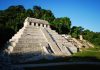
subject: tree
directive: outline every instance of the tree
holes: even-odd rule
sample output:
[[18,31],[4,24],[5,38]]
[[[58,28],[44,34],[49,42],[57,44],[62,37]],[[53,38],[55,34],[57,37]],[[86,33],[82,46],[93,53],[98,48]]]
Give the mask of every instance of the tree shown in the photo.
[[11,38],[14,34],[15,33],[23,26],[23,23],[26,17],[25,15],[25,11],[26,11],[24,7],[21,5],[17,5],[19,6],[11,6],[6,9],[7,10],[0,11],[0,46],[3,46],[6,42],[7,41]]
[[40,19],[42,17],[41,14],[42,16],[41,11],[41,7],[37,6],[34,6],[33,9],[34,17]]
[[33,11],[31,9],[27,9],[29,10],[26,10],[26,15],[29,17],[33,17],[34,15]]
[[72,37],[77,38],[79,38],[79,35],[81,35],[84,29],[85,28],[80,27],[82,26],[76,27],[78,26],[73,26],[71,29],[71,33]]
[[95,44],[96,45],[100,45],[100,33],[98,32],[93,32],[89,30],[85,30],[81,27],[73,26],[71,29],[71,22],[70,18],[66,17],[55,18],[55,17],[51,10],[42,9],[42,8],[38,6],[34,6],[33,9],[34,10],[28,9],[27,10],[21,5],[17,5],[19,6],[11,6],[4,10],[0,10],[0,46],[2,45],[11,38],[14,34],[15,33],[21,28],[23,27],[23,23],[25,19],[25,18],[30,17],[32,17],[40,19],[47,20],[50,24],[51,28],[57,31],[58,33],[63,34],[69,34],[69,32],[72,36],[73,37],[78,38],[79,35],[82,34],[84,39],[85,39]]
[[52,25],[54,25],[57,29],[57,31],[58,33],[67,34],[70,32],[71,22],[69,18],[67,17],[63,17],[61,18],[57,18],[53,21]]
[[49,10],[42,9],[42,8],[38,6],[34,6],[33,9],[35,19],[36,18],[46,20],[51,23],[55,18],[52,12]]
[[99,32],[95,32],[88,30],[84,30],[83,33],[83,38],[87,40],[95,45],[100,46],[100,33]]

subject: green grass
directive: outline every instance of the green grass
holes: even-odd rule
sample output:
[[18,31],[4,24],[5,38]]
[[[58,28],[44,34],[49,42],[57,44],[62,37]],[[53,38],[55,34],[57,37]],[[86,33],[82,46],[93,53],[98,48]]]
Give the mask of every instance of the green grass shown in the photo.
[[81,52],[76,53],[71,56],[66,57],[62,58],[64,57],[60,58],[62,57],[51,60],[42,59],[42,60],[34,62],[27,62],[30,63],[40,63],[38,64],[42,63],[46,63],[59,62],[100,62],[100,46],[95,46],[97,47],[85,49]]
[[79,52],[75,54],[73,54],[73,56],[78,57],[94,57],[98,59],[100,59],[100,46],[96,46],[93,48],[86,49],[81,52]]
[[56,58],[52,60],[40,59],[42,60],[30,62],[22,63],[23,64],[37,64],[48,63],[61,62],[100,62],[100,46],[95,46],[97,47],[86,49],[85,49],[81,52],[76,53],[71,56],[62,57]]

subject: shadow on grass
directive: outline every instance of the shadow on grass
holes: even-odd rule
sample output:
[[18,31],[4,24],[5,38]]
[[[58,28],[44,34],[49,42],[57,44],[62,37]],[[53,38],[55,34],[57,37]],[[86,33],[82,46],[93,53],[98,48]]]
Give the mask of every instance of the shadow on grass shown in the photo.
[[[88,62],[96,62],[100,62],[100,60],[95,57],[77,57],[73,56],[75,57],[68,57],[60,58],[62,57],[58,58],[57,58],[53,60],[41,60],[34,62],[29,62],[28,65],[29,63],[34,64],[40,64],[49,63],[53,63],[66,62],[70,64],[55,65],[53,66],[49,66],[35,67],[25,67],[24,70],[65,70],[72,69],[76,70],[77,68],[77,70],[84,69],[90,69],[88,70],[92,69],[93,70],[94,69],[95,70],[99,68],[100,66],[100,64],[88,64]],[[87,62],[85,65],[85,63],[83,64],[77,64],[77,63],[78,62],[82,63],[83,62]],[[73,63],[71,64],[69,63],[71,62]],[[72,62],[76,62],[76,63],[74,63]],[[25,64],[27,64],[26,62]]]
[[[88,62],[100,62],[100,60],[95,57],[77,57],[73,56],[75,57],[69,57],[61,58],[57,58],[53,60],[40,60],[37,62],[31,62],[29,63],[36,64],[36,63],[38,64],[42,63],[40,64],[47,63],[53,63],[66,62],[70,64],[67,64],[57,65],[51,66],[53,65],[49,66],[35,67],[26,67],[23,69],[28,70],[62,70],[75,69],[73,70],[80,69],[78,70],[83,69],[90,69],[88,70],[92,69],[93,70],[94,69],[95,70],[99,68],[100,66],[100,64],[88,64]],[[83,62],[86,62],[86,64],[84,63],[85,64],[80,64]],[[77,64],[78,61],[79,62],[81,63],[79,64]],[[69,63],[71,62],[73,63],[71,64]],[[77,62],[75,63],[72,62]],[[25,64],[27,64],[26,62]]]
[[[99,68],[100,64],[88,64],[88,62],[95,62],[100,62],[100,59],[99,59],[95,57],[80,57],[76,56],[78,57],[75,56],[71,57],[73,56],[67,57],[69,56],[65,57],[54,57],[53,55],[54,59],[50,59],[48,60],[44,58],[41,59],[36,61],[31,60],[31,61],[24,62],[23,58],[24,60],[24,57],[26,61],[27,59],[30,58],[32,58],[33,57],[33,54],[37,54],[37,55],[40,54],[42,54],[40,52],[36,52],[34,53],[28,53],[24,54],[26,53],[22,54],[18,53],[20,54],[13,54],[9,56],[15,60],[12,60],[16,62],[17,63],[12,63],[10,67],[8,66],[10,65],[4,64],[6,65],[5,67],[3,63],[3,67],[7,69],[11,67],[12,69],[12,65],[18,65],[20,68],[20,64],[21,65],[34,64],[32,65],[36,64],[40,64],[53,63],[65,62],[68,63],[72,62],[71,64],[67,64],[57,65],[44,66],[40,66],[39,68],[39,66],[33,67],[23,67],[22,70],[60,70],[75,69],[87,69],[87,68],[91,69],[95,68],[93,69]],[[81,62],[87,62],[86,64],[77,64],[77,62],[83,63]],[[44,57],[48,56],[51,57],[49,56],[53,57],[50,55],[44,55],[46,56],[41,55]],[[17,70],[21,70],[21,68],[17,69],[16,67]],[[18,63],[19,60],[23,62],[20,63],[19,61]],[[74,63],[73,62],[76,62],[76,64]],[[28,54],[30,56],[27,56]],[[25,58],[27,57],[28,57],[29,58]],[[35,57],[36,55],[34,55]],[[17,60],[18,58],[18,61]]]
[[[42,52],[35,52],[33,53],[29,53],[19,54],[21,53],[17,54],[11,54],[10,56],[13,63],[14,60],[14,64],[39,64],[50,63],[63,62],[100,62],[100,59],[97,58],[93,56],[94,57],[86,56],[87,57],[83,56],[85,57],[79,56],[71,56],[61,57],[63,56],[56,57],[52,55],[47,54],[45,55],[40,53]],[[35,58],[35,59],[34,60],[34,58]],[[25,62],[25,60],[26,60],[26,61]]]
[[36,64],[49,63],[62,62],[100,62],[100,59],[98,59],[95,57],[78,57],[72,56],[74,57],[66,57],[62,58],[64,57],[59,57],[52,60],[42,59],[37,61],[31,62],[21,63],[24,64]]

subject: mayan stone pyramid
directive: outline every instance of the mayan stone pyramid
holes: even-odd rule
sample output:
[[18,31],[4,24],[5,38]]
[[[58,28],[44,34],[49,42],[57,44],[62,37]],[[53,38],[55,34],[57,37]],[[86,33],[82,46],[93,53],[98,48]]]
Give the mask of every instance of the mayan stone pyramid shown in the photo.
[[69,41],[66,36],[63,36],[59,34],[55,31],[51,29],[48,22],[47,21],[34,18],[27,17],[25,20],[24,25],[10,40],[9,39],[7,51],[10,57],[10,61],[13,63],[21,63],[35,61],[42,59],[48,59],[48,60],[58,57],[63,57],[70,56],[74,53],[78,52],[82,46],[81,46],[82,44],[77,42],[74,38],[73,41],[74,42]]

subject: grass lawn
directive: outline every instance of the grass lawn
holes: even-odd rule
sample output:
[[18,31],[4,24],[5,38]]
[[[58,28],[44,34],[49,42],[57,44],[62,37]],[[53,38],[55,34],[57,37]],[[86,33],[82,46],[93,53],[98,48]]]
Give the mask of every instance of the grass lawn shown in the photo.
[[70,56],[63,58],[59,58],[52,60],[44,60],[46,59],[38,61],[34,62],[28,62],[31,63],[40,63],[38,64],[42,63],[46,63],[59,62],[100,62],[100,46],[95,46],[97,47],[85,49],[81,52],[76,53],[71,56]]
[[[97,47],[86,49],[85,49],[81,52],[79,52],[75,54],[72,55],[74,56],[63,58],[58,59],[58,58],[53,60],[47,61],[49,60],[42,60],[38,62],[39,64],[42,63],[52,63],[57,62],[55,63],[60,62],[100,62],[100,46],[95,46]],[[99,68],[100,65],[94,64],[70,64],[68,65],[61,65],[57,66],[59,65],[53,66],[42,67],[30,68],[24,68],[27,70],[31,70],[35,69],[33,70],[37,69],[40,70],[38,69],[46,70],[44,69],[51,70],[61,70],[74,69],[85,69],[83,70],[87,69],[91,70],[90,69],[92,70],[93,68],[94,70]],[[33,61],[32,63],[34,63]]]
[[[76,53],[71,56],[63,57],[56,58],[52,60],[42,59],[38,61],[32,61],[34,62],[30,61],[32,62],[26,62],[21,64],[37,64],[48,63],[61,62],[100,62],[100,46],[95,46],[97,47],[85,49],[81,52]],[[17,64],[17,63],[16,62],[16,64]]]
[[100,46],[96,46],[93,48],[86,49],[81,52],[80,52],[73,54],[73,57],[82,57],[80,58],[84,57],[82,58],[88,57],[92,57],[90,58],[91,60],[93,56],[95,58],[99,60],[100,60]]

